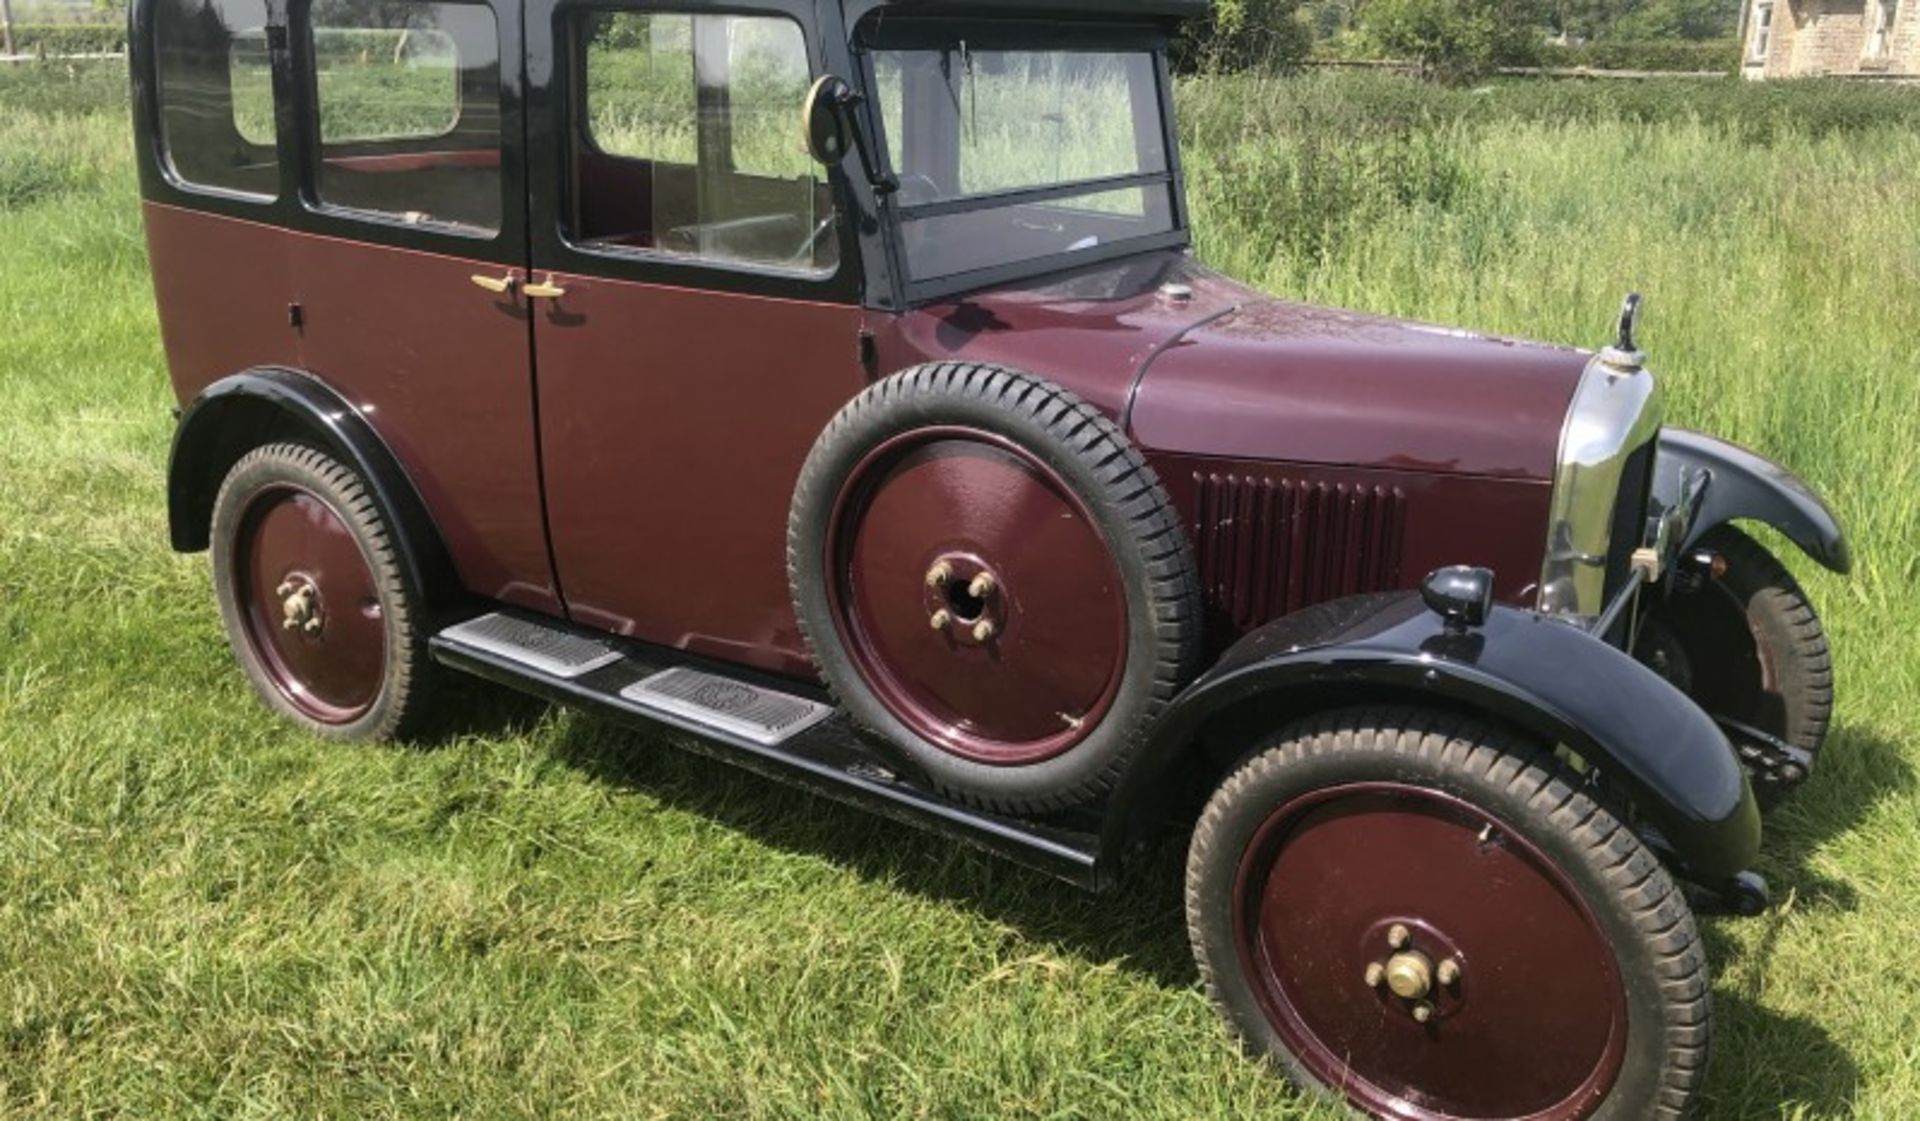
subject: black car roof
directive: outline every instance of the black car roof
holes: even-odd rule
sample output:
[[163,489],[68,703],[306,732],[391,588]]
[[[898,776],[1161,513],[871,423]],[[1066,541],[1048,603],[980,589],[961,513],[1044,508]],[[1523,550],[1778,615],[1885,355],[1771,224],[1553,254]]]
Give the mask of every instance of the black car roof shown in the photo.
[[856,23],[866,16],[880,10],[901,14],[917,14],[960,17],[966,16],[1174,21],[1205,16],[1211,11],[1212,0],[1038,0],[920,0],[844,0],[849,22]]

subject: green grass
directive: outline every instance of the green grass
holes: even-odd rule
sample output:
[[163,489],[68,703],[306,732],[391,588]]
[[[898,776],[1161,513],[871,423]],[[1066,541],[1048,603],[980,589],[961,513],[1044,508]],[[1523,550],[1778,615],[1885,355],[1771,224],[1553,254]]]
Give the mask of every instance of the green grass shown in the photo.
[[[1196,988],[1177,911],[1177,845],[1127,894],[1103,899],[690,758],[601,722],[472,691],[465,731],[417,749],[330,746],[290,732],[254,703],[224,648],[203,559],[168,552],[162,512],[170,401],[147,281],[118,74],[0,72],[0,1115],[11,1117],[938,1117],[1157,1118],[1306,1116],[1302,1101],[1227,1046]],[[1620,291],[1649,292],[1647,339],[1680,421],[1750,443],[1788,462],[1830,496],[1852,527],[1860,569],[1844,581],[1795,563],[1826,613],[1837,651],[1842,703],[1829,756],[1809,789],[1771,819],[1764,867],[1783,901],[1763,919],[1708,921],[1720,1036],[1701,1111],[1709,1117],[1911,1117],[1920,1111],[1920,1009],[1906,964],[1920,919],[1920,693],[1913,589],[1920,564],[1920,415],[1914,407],[1920,336],[1920,94],[1809,88],[1502,86],[1479,97],[1366,78],[1183,86],[1203,253],[1287,295],[1577,343],[1600,343]]]

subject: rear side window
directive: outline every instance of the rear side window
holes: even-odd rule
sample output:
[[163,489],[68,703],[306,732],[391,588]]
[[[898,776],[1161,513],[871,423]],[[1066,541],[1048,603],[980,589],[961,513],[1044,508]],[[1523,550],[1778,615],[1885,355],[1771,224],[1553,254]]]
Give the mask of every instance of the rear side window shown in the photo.
[[164,163],[173,178],[188,186],[268,200],[278,195],[279,165],[276,151],[271,67],[267,45],[265,0],[164,0],[157,12],[155,24],[160,135]]
[[583,14],[572,27],[577,86],[570,238],[589,249],[748,265],[825,276],[838,266],[838,228],[831,188],[804,149],[799,115],[812,80],[805,36],[799,24],[782,17],[625,12]]
[[502,212],[499,53],[497,28],[490,8],[476,4],[313,0],[308,16],[320,147],[316,195],[322,206],[468,233],[497,232]]

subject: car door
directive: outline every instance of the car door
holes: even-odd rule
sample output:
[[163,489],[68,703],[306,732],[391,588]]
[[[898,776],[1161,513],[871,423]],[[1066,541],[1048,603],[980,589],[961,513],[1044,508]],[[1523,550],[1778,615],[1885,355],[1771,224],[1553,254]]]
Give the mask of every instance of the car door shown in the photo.
[[313,0],[292,6],[293,106],[301,149],[301,231],[290,239],[293,323],[301,365],[356,403],[393,450],[420,492],[467,587],[490,598],[557,614],[562,611],[549,560],[541,503],[532,382],[530,310],[521,287],[528,260],[519,0]]
[[844,183],[807,159],[799,130],[801,103],[822,65],[812,3],[594,5],[534,0],[529,9],[534,328],[545,487],[553,554],[572,618],[597,628],[777,672],[811,673],[789,602],[784,556],[787,510],[804,457],[833,414],[863,387],[856,248],[843,214]]

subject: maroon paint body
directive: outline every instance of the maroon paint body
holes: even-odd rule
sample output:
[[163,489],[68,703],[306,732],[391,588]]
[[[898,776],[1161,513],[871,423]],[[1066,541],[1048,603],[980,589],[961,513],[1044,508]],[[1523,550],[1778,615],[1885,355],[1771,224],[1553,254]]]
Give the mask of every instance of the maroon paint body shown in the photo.
[[[281,365],[306,370],[360,407],[420,491],[467,587],[481,595],[536,610],[561,611],[546,550],[534,436],[529,329],[524,304],[483,292],[469,277],[507,271],[483,262],[296,232],[201,212],[147,203],[146,220],[154,281],[174,388],[183,405],[217,379],[260,365]],[[288,307],[298,304],[301,327],[293,326]]]
[[[1209,600],[1208,644],[1218,648],[1259,623],[1334,595],[1410,586],[1444,564],[1481,564],[1496,570],[1500,597],[1519,604],[1532,598],[1545,538],[1552,470],[1564,417],[1587,356],[1581,352],[1275,300],[1172,252],[964,298],[873,322],[883,371],[940,358],[998,362],[1049,377],[1121,421],[1153,464],[1195,537]],[[1185,298],[1169,297],[1169,286],[1186,288]]]
[[534,312],[546,478],[554,551],[572,617],[586,624],[701,654],[794,675],[812,674],[788,594],[785,564],[786,519],[798,473],[810,449],[836,412],[867,384],[858,359],[859,309],[636,283],[561,273],[553,279],[567,294]]
[[[1160,253],[895,314],[564,273],[552,278],[567,294],[552,302],[493,296],[470,283],[473,273],[503,271],[476,261],[317,236],[149,203],[146,219],[168,353],[182,402],[225,374],[265,363],[305,368],[361,406],[418,486],[468,588],[485,596],[665,645],[799,677],[813,674],[785,586],[785,520],[798,470],[821,430],[871,379],[860,363],[860,331],[871,332],[880,373],[945,358],[998,362],[1049,377],[1124,423],[1155,467],[1193,534],[1208,598],[1208,645],[1215,650],[1268,619],[1336,595],[1410,585],[1442,563],[1492,566],[1504,600],[1525,602],[1537,577],[1559,431],[1584,354],[1277,301],[1206,270],[1181,253]],[[291,303],[300,304],[303,327],[288,324]]]

